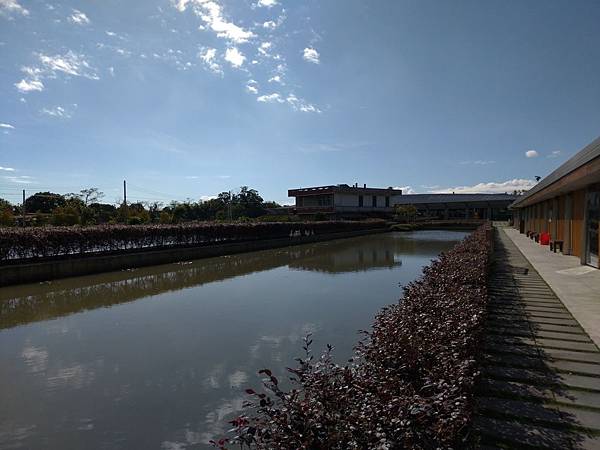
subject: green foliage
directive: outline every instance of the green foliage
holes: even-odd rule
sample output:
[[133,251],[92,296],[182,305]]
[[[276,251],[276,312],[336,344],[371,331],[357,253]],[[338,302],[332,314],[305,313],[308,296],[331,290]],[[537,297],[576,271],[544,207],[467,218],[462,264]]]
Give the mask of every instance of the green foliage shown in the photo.
[[395,209],[395,219],[401,221],[406,222],[410,222],[414,221],[417,215],[417,208],[413,205],[398,205]]
[[0,198],[0,211],[8,210],[12,210],[13,209],[12,205],[9,201],[2,198]]
[[55,209],[66,205],[66,199],[62,195],[49,192],[39,192],[25,199],[25,205],[27,213],[51,213]]
[[11,208],[5,208],[0,211],[0,226],[4,226],[6,227],[15,225],[15,220]]
[[75,206],[66,206],[60,207],[54,209],[51,220],[52,224],[58,226],[70,226],[74,225],[79,224],[80,220],[79,212]]

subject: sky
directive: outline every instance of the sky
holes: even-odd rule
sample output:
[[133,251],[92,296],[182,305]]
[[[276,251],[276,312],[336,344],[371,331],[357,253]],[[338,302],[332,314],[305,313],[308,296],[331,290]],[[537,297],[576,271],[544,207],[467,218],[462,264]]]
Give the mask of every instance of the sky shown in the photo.
[[600,2],[596,0],[437,0],[61,0],[0,0],[0,196],[18,204],[22,190],[66,193],[99,186],[109,203],[121,200],[123,179],[128,181],[128,199],[144,201],[199,200],[245,185],[258,189],[264,198],[288,204],[287,189],[341,183],[404,188],[404,192],[503,192],[531,188],[536,176],[545,176],[600,134]]

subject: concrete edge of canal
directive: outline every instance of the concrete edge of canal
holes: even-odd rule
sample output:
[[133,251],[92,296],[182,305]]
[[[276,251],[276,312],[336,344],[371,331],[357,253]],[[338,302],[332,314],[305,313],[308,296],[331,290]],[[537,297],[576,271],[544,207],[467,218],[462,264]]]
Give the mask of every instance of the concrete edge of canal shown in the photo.
[[214,245],[144,251],[130,253],[107,255],[92,255],[85,257],[77,257],[55,260],[0,266],[0,287],[72,277],[156,265],[242,253],[286,247],[332,240],[349,238],[371,234],[389,232],[387,228],[373,229],[288,238],[269,239]]

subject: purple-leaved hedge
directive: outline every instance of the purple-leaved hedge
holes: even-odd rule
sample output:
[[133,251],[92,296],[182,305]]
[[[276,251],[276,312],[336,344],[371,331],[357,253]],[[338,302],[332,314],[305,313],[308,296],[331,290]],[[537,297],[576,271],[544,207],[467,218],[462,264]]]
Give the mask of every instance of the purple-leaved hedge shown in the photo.
[[284,389],[269,369],[260,370],[265,389],[261,391],[246,390],[250,400],[246,405],[246,413],[232,421],[234,437],[221,439],[212,444],[219,448],[235,447],[262,449],[445,449],[465,447],[468,438],[474,403],[474,384],[478,374],[476,360],[480,347],[487,297],[487,278],[492,247],[490,224],[485,224],[426,268],[422,277],[405,287],[403,299],[397,304],[386,307],[377,315],[371,332],[366,332],[356,349],[356,357],[344,366],[336,365],[331,356],[331,347],[316,361],[310,353],[310,336],[305,341],[305,358],[298,358],[298,367],[286,369],[291,375],[292,389]]

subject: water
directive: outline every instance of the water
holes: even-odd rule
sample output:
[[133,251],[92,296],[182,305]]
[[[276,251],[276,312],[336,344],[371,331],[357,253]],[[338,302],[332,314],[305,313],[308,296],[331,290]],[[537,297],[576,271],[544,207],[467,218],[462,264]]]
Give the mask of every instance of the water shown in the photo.
[[246,387],[260,387],[257,370],[270,367],[282,380],[286,366],[294,366],[293,358],[301,354],[302,336],[313,332],[315,352],[320,352],[327,342],[335,346],[335,357],[340,363],[349,357],[358,338],[357,330],[368,328],[379,308],[400,298],[402,285],[418,277],[430,260],[465,236],[466,232],[423,231],[408,233],[390,233],[252,253],[0,289],[0,449],[206,449],[208,439],[222,436],[229,427],[226,421],[240,411]]

